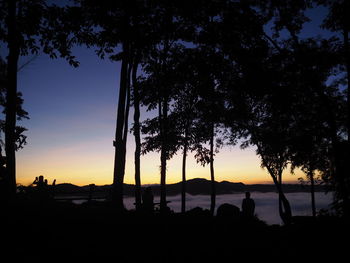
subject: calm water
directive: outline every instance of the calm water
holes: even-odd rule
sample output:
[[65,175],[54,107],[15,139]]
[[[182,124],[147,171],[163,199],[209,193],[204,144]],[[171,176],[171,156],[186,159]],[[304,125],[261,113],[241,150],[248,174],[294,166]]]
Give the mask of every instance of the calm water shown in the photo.
[[[259,218],[270,224],[282,224],[278,212],[278,193],[268,193],[252,192],[251,196],[255,201],[256,207],[255,211]],[[308,193],[287,193],[286,195],[291,205],[293,215],[311,215],[311,195]],[[204,208],[210,209],[210,196],[206,195],[198,195],[194,196],[187,194],[187,210],[198,206]],[[238,194],[217,195],[216,200],[217,208],[220,204],[229,203],[241,207],[241,202],[245,195],[244,193],[236,193]],[[317,211],[322,208],[327,208],[332,201],[332,197],[331,193],[327,194],[318,191],[315,195]],[[166,200],[171,201],[168,205],[171,209],[178,213],[181,209],[181,195],[175,196],[168,196]],[[135,201],[133,197],[128,197],[124,199],[124,203],[127,209],[133,209]],[[155,196],[155,202],[159,202],[159,197]]]

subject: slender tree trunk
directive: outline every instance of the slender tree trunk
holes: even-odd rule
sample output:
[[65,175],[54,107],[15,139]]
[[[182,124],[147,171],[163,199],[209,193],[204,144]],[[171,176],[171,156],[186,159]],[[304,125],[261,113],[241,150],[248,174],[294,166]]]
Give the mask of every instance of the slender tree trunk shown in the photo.
[[140,125],[140,104],[139,91],[137,83],[137,74],[138,64],[136,61],[133,66],[132,79],[133,87],[134,109],[134,126],[135,148],[134,160],[135,168],[135,198],[136,210],[139,210],[141,207],[141,183],[140,162],[141,148]]
[[347,74],[347,84],[348,88],[347,97],[347,105],[348,115],[347,121],[348,139],[349,142],[350,121],[350,94],[349,90],[350,78],[350,55],[349,36],[349,32],[348,30],[344,28],[343,31],[344,50],[345,56],[344,56],[346,60],[345,63]]
[[161,212],[165,212],[167,208],[166,193],[166,171],[168,146],[167,135],[167,119],[168,103],[166,98],[164,98],[160,106],[161,106],[161,132],[162,130],[161,138],[162,142],[161,143],[161,172],[160,193],[160,210]]
[[284,194],[280,183],[282,178],[282,170],[281,172],[280,170],[278,175],[276,175],[261,155],[264,166],[267,168],[267,169],[269,173],[272,178],[275,185],[277,189],[279,197],[279,204],[280,202],[279,209],[279,213],[282,220],[285,225],[291,224],[292,220],[292,213],[290,204],[288,200]]
[[123,160],[125,160],[125,152],[123,139],[123,135],[125,119],[125,108],[127,88],[128,72],[128,66],[129,62],[128,59],[129,48],[127,43],[123,43],[123,47],[124,55],[122,61],[120,80],[119,97],[118,104],[117,117],[115,139],[114,143],[115,151],[114,169],[113,186],[113,192],[112,197],[113,201],[117,207],[117,209],[123,209],[123,185],[124,177]]
[[270,173],[273,179],[278,191],[279,197],[279,202],[280,206],[279,210],[280,216],[283,222],[283,223],[287,225],[291,223],[292,219],[292,213],[291,208],[289,202],[283,192],[282,183],[282,171],[280,171],[278,177],[279,175],[279,181],[275,180],[276,178],[277,177]]
[[316,211],[315,198],[314,177],[314,173],[312,169],[310,169],[308,175],[309,179],[311,183],[311,190],[310,188],[311,196],[312,213],[313,218],[314,217],[316,216]]
[[[346,25],[343,25],[343,38],[344,46],[343,44],[344,49],[344,53],[345,63],[347,74],[347,87],[348,85],[347,100],[348,116],[347,121],[348,137],[348,141],[349,141],[350,121],[350,94],[349,90],[350,80],[350,53],[349,34],[349,28],[346,28]],[[344,7],[344,11],[348,10],[348,6],[346,7]],[[348,14],[343,14],[344,17],[348,16]]]
[[210,211],[211,215],[214,215],[216,203],[216,190],[215,183],[214,164],[214,124],[212,124],[210,138],[210,167],[211,185],[211,200]]
[[186,162],[187,156],[188,138],[188,134],[186,129],[185,134],[185,139],[183,151],[182,168],[182,180],[181,199],[181,212],[184,213],[185,213],[186,209]]
[[279,171],[278,178],[278,180],[271,170],[270,168],[269,170],[270,174],[277,188],[277,189],[279,196],[279,213],[282,220],[285,225],[287,225],[291,223],[292,219],[292,213],[290,205],[288,200],[286,197],[283,192],[282,183],[282,171]]
[[279,197],[279,212],[280,214],[284,214],[284,210],[283,201],[282,202],[283,198],[283,193],[282,176],[282,171],[280,171],[277,178],[278,178],[278,183],[279,187],[281,190],[282,191],[278,191]]
[[129,131],[128,126],[129,115],[130,105],[130,95],[131,97],[130,91],[131,93],[130,89],[131,73],[132,67],[130,64],[128,68],[127,80],[127,84],[126,89],[127,89],[126,94],[126,102],[125,111],[124,122],[123,141],[123,149],[124,151],[122,155],[123,159],[122,160],[122,173],[125,174],[126,156],[126,148],[128,132]]
[[[350,82],[350,53],[349,34],[349,30],[348,28],[344,28],[343,33],[344,41],[345,57],[346,61],[347,79],[347,109],[348,113],[347,120],[348,142],[348,144],[345,155],[349,158],[350,151],[349,147],[350,147],[349,137],[350,131],[350,92],[349,88]],[[346,217],[350,217],[350,205],[349,194],[350,190],[349,188],[349,184],[346,184],[345,188],[346,190],[344,201],[344,214]],[[344,174],[344,176],[349,178],[349,171],[345,171],[343,172],[348,174]],[[345,182],[348,180],[344,180]]]
[[281,211],[280,212],[280,216],[284,224],[287,225],[291,224],[292,220],[292,213],[290,204],[288,200],[284,194],[281,188],[279,189],[278,189],[281,201],[283,206],[283,210]]
[[[167,211],[166,188],[166,178],[167,160],[169,148],[168,147],[169,144],[168,139],[168,96],[166,88],[167,84],[160,80],[159,84],[160,90],[159,112],[160,122],[160,127],[161,149],[161,154],[160,158],[161,164],[160,192],[160,212],[163,213]],[[167,66],[166,61],[168,53],[170,46],[169,40],[166,36],[164,43],[164,46],[161,58],[160,59],[160,72],[164,72],[164,69],[167,69],[168,65]]]
[[17,72],[19,55],[20,53],[19,38],[16,19],[16,8],[17,0],[10,0],[8,3],[8,45],[9,53],[7,63],[7,75],[8,83],[6,93],[6,102],[5,135],[5,142],[6,164],[7,186],[9,198],[12,199],[16,192],[16,153],[15,155],[16,147],[15,145],[16,141],[15,131],[16,123],[16,109],[17,87]]

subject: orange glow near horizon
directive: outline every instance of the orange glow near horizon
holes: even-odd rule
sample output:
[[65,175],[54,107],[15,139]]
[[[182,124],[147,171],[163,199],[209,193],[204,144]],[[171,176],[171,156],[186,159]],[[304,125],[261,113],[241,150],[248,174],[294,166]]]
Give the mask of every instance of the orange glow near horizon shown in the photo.
[[[109,142],[103,139],[92,142],[88,142],[71,145],[63,145],[59,147],[46,147],[41,150],[31,151],[31,147],[25,148],[19,152],[18,156],[17,173],[18,173],[17,182],[24,185],[30,185],[36,176],[43,175],[51,183],[55,178],[57,184],[62,183],[70,183],[81,186],[93,183],[97,185],[111,184],[113,181],[113,165],[114,151]],[[265,169],[261,169],[259,157],[255,153],[253,149],[242,150],[237,147],[225,147],[215,157],[214,165],[215,173],[215,181],[219,181],[241,182],[247,184],[273,184],[272,179]],[[160,180],[160,159],[158,153],[150,153],[141,157],[141,180],[142,184],[159,184]],[[167,184],[180,182],[182,179],[182,155],[178,154],[171,160],[167,164]],[[200,178],[204,178],[210,180],[209,166],[203,167],[194,160],[193,155],[189,154],[187,161],[187,179]],[[128,184],[134,184],[134,145],[131,141],[128,146],[126,169],[124,182]],[[298,178],[302,176],[301,171],[296,171],[296,174],[291,175],[287,169],[284,174],[284,182],[296,183]]]

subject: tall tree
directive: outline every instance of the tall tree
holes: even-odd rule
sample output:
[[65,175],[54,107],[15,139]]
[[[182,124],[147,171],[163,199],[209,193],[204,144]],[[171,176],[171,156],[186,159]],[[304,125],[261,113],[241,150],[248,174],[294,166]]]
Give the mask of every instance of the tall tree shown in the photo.
[[10,193],[14,194],[16,190],[16,170],[15,147],[15,138],[16,116],[16,107],[17,85],[17,74],[18,62],[20,54],[20,33],[18,29],[17,16],[17,1],[9,1],[8,6],[8,16],[7,20],[8,47],[9,52],[7,64],[8,66],[7,71],[7,75],[8,83],[6,95],[6,110],[5,133],[5,141],[6,163],[6,167],[9,185],[10,189]]
[[79,2],[81,10],[86,21],[90,21],[89,25],[92,30],[92,34],[82,34],[82,42],[93,45],[97,48],[96,53],[103,59],[107,54],[112,61],[121,61],[120,78],[117,112],[115,138],[113,144],[115,148],[113,182],[112,199],[118,209],[123,209],[123,187],[125,171],[126,151],[126,145],[128,130],[128,116],[130,99],[128,104],[128,100],[131,83],[133,67],[137,69],[137,62],[135,65],[135,54],[138,53],[136,40],[140,36],[138,35],[139,29],[140,11],[143,7],[144,1],[105,1],[101,3],[97,1],[81,0]]
[[198,122],[198,103],[199,99],[198,94],[199,85],[200,81],[198,72],[198,68],[195,62],[199,54],[195,48],[188,48],[181,51],[181,56],[178,57],[180,61],[175,69],[178,75],[177,79],[178,83],[177,91],[173,98],[174,102],[172,115],[174,115],[177,120],[175,128],[179,136],[179,140],[182,150],[182,176],[181,199],[181,211],[183,214],[186,210],[186,166],[188,153],[194,151],[196,138],[194,138],[200,134],[196,131]]
[[[349,158],[350,154],[349,132],[350,130],[350,94],[349,90],[350,76],[350,44],[349,39],[350,23],[348,17],[350,10],[350,5],[349,1],[341,0],[332,1],[326,0],[317,0],[316,2],[327,7],[328,11],[327,17],[324,19],[322,27],[337,33],[337,37],[340,43],[338,50],[339,56],[338,62],[345,74],[345,81],[347,88],[346,94],[347,106],[347,125],[346,123],[347,131],[347,141],[340,141],[334,140],[333,144],[334,162],[333,180],[336,192],[337,203],[341,204],[342,211],[347,217],[350,216],[350,175],[348,171],[346,162],[342,161]],[[340,86],[346,85],[344,84]]]
[[6,174],[8,185],[7,189],[10,196],[14,197],[16,190],[16,142],[18,139],[18,130],[16,127],[17,116],[21,114],[18,100],[20,99],[17,86],[17,77],[19,58],[26,55],[35,54],[42,50],[45,53],[49,54],[52,58],[57,57],[56,52],[68,60],[71,65],[76,66],[79,64],[71,54],[70,49],[74,42],[70,38],[71,26],[70,28],[63,18],[65,31],[61,30],[63,25],[58,26],[55,21],[67,16],[67,9],[52,5],[47,5],[45,1],[41,0],[33,0],[29,1],[17,0],[0,1],[1,15],[0,40],[7,44],[7,57],[5,106],[5,142],[6,164]]
[[[242,144],[243,149],[251,144],[256,146],[256,151],[261,159],[261,166],[267,169],[276,187],[279,197],[279,211],[282,221],[286,224],[291,224],[292,214],[290,205],[283,191],[282,178],[283,171],[286,169],[290,159],[290,132],[292,128],[291,125],[293,122],[290,118],[288,111],[280,111],[285,107],[279,107],[266,101],[259,103],[254,103],[252,118],[245,124],[247,131],[248,140]],[[276,94],[273,94],[270,99],[273,101],[275,96],[281,96],[280,91]]]
[[114,166],[113,187],[113,200],[116,204],[118,209],[123,208],[123,187],[125,168],[125,164],[126,146],[124,138],[125,128],[125,123],[127,122],[126,107],[126,96],[128,88],[128,79],[129,55],[129,50],[128,43],[124,41],[123,45],[122,67],[121,65],[120,79],[119,92],[118,105],[116,127],[114,146],[115,148]]
[[[299,166],[305,173],[311,184],[311,194],[313,215],[316,215],[315,206],[315,198],[313,190],[314,184],[314,175],[316,171],[321,172],[328,169],[331,157],[333,136],[333,128],[338,134],[344,126],[345,122],[345,118],[339,118],[341,110],[344,106],[341,96],[336,87],[329,85],[329,77],[337,66],[337,56],[334,55],[333,45],[334,40],[328,40],[324,39],[320,40],[310,38],[303,40],[299,40],[297,47],[293,52],[293,57],[292,66],[290,70],[295,80],[293,88],[295,93],[300,95],[297,96],[293,106],[293,115],[296,116],[295,121],[295,125],[291,147],[293,152],[291,161],[293,166]],[[338,106],[334,107],[336,103]]]
[[166,194],[166,169],[167,161],[176,153],[178,146],[178,136],[175,129],[170,128],[170,124],[176,121],[170,113],[170,104],[174,94],[176,85],[176,73],[173,69],[177,59],[178,51],[180,47],[176,44],[170,45],[169,40],[165,40],[165,42],[151,52],[149,57],[145,61],[143,67],[144,72],[147,74],[147,78],[143,80],[143,91],[147,91],[147,94],[144,93],[143,102],[147,106],[149,110],[153,109],[157,109],[158,113],[157,117],[145,121],[142,128],[142,132],[147,135],[144,140],[143,145],[143,154],[152,151],[159,151],[161,164],[160,169],[161,178],[160,182],[161,186],[160,205],[161,211],[165,211],[167,207]]
[[[215,210],[215,191],[213,159],[214,137],[216,131],[220,131],[221,125],[224,124],[232,130],[230,138],[231,142],[236,143],[239,135],[235,118],[243,119],[242,113],[237,110],[244,100],[244,94],[250,91],[257,90],[255,86],[258,82],[260,72],[257,68],[258,61],[265,59],[262,55],[266,49],[261,43],[266,44],[261,40],[262,32],[262,22],[260,18],[249,3],[245,2],[218,1],[211,3],[206,11],[206,16],[202,22],[201,29],[198,34],[197,42],[207,55],[205,57],[209,66],[208,72],[202,72],[202,76],[210,76],[211,80],[207,83],[207,97],[203,97],[207,102],[207,112],[205,115],[209,118],[207,124],[209,139],[209,160],[212,179],[212,184],[213,190],[211,211]],[[218,142],[223,141],[219,137]]]
[[[318,3],[327,7],[328,11],[327,17],[323,21],[322,27],[332,31],[338,33],[340,38],[342,42],[340,53],[342,54],[339,61],[344,67],[346,75],[347,83],[347,89],[349,89],[350,77],[350,44],[349,39],[350,23],[348,17],[350,10],[350,5],[349,1],[341,0],[332,1],[326,0],[317,0]],[[350,101],[349,90],[347,93],[347,99],[348,103],[347,106],[348,110],[347,114],[348,118],[347,123],[348,134],[350,129]]]
[[134,155],[135,171],[135,200],[136,208],[138,211],[141,207],[141,172],[140,167],[141,145],[141,138],[140,115],[140,95],[137,77],[138,61],[135,57],[134,61],[132,73],[132,85],[133,93],[134,115],[134,120],[133,131],[135,139],[135,151]]
[[182,5],[176,2],[172,3],[159,1],[157,6],[152,13],[153,21],[152,25],[154,34],[152,44],[143,60],[142,67],[146,77],[144,83],[147,87],[144,91],[150,95],[143,95],[144,103],[148,109],[158,109],[158,117],[152,121],[146,121],[142,132],[150,134],[145,139],[143,153],[153,150],[160,150],[160,158],[161,164],[160,168],[161,178],[161,186],[160,207],[161,211],[166,210],[166,170],[167,160],[171,158],[179,146],[178,135],[175,130],[170,127],[170,123],[177,120],[173,119],[174,115],[171,115],[173,101],[173,97],[176,92],[178,81],[177,79],[178,75],[174,68],[178,65],[180,56],[185,42],[192,38],[190,32],[194,32],[192,23],[182,17],[186,8]]
[[222,80],[220,77],[220,72],[223,68],[223,56],[219,52],[215,52],[210,46],[207,50],[204,46],[200,47],[198,57],[196,62],[199,79],[197,89],[198,95],[196,123],[196,128],[195,133],[196,138],[194,144],[195,158],[203,165],[209,164],[209,168],[211,184],[211,203],[210,210],[212,215],[214,214],[216,205],[216,196],[214,158],[215,155],[221,146],[221,140],[219,136],[220,131],[220,127],[222,124],[225,110],[224,108],[222,88]]

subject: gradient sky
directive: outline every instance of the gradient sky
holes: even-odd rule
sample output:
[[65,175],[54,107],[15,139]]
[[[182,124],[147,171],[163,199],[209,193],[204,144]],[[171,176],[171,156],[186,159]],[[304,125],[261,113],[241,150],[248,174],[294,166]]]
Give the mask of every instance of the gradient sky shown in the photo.
[[[96,56],[93,50],[82,47],[77,47],[72,51],[80,62],[79,68],[73,68],[65,61],[61,59],[52,60],[45,55],[41,54],[19,72],[18,77],[19,90],[23,93],[24,107],[29,113],[30,119],[20,123],[29,129],[26,133],[28,144],[17,155],[17,182],[23,184],[30,184],[36,176],[43,175],[51,182],[56,179],[58,183],[68,182],[79,185],[94,183],[98,185],[111,184],[113,180],[114,147],[111,145],[114,139],[118,96],[120,63],[101,60]],[[215,174],[217,182],[223,180],[247,183],[273,183],[266,170],[260,168],[260,159],[255,154],[254,148],[242,150],[237,146],[225,146],[215,158]],[[160,183],[160,159],[158,153],[151,153],[141,158],[141,175],[142,184]],[[134,137],[130,134],[127,147],[127,158],[125,182],[134,184]],[[173,183],[181,180],[181,152],[168,162],[167,183]],[[202,167],[189,155],[187,169],[187,179],[198,177],[210,179],[209,167]],[[323,33],[311,23],[306,25],[304,30],[306,35]],[[299,170],[293,176],[286,169],[284,177],[285,181],[296,181],[302,174]],[[320,10],[313,10],[310,15],[319,18]],[[142,112],[142,120],[151,114]],[[22,58],[20,64],[24,63],[29,58]],[[129,120],[132,120],[133,112],[131,108]]]
[[[114,138],[118,95],[120,64],[106,60],[100,60],[92,50],[77,47],[74,51],[81,63],[79,68],[72,68],[63,59],[52,60],[44,55],[39,56],[19,72],[19,89],[23,94],[25,100],[24,107],[29,113],[31,119],[21,122],[27,129],[28,143],[17,155],[17,175],[18,183],[29,184],[39,175],[43,175],[51,182],[54,178],[59,183],[68,182],[80,185],[94,183],[99,185],[112,183],[113,173],[114,148],[112,144]],[[260,168],[260,162],[253,149],[240,150],[239,147],[225,146],[215,158],[216,180],[220,181],[224,180],[248,183],[271,183],[270,177],[267,172]],[[142,184],[160,183],[159,169],[160,161],[158,153],[151,153],[141,158]],[[125,183],[134,183],[134,177],[133,156],[135,147],[134,138],[131,134],[128,139]],[[173,183],[181,180],[181,152],[168,163],[167,183]],[[190,156],[188,161],[187,170],[188,178],[200,177],[210,179],[209,167],[202,167]],[[290,175],[286,173],[285,180],[296,180],[298,175]],[[143,119],[152,114],[142,111]],[[132,109],[130,115],[130,122],[133,114]]]

